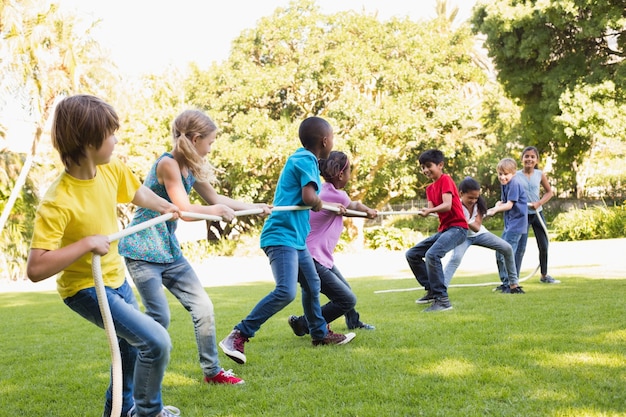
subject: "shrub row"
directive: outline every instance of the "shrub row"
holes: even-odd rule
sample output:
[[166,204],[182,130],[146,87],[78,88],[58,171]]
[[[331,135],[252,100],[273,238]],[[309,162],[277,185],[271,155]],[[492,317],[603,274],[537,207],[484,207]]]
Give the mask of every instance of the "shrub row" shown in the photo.
[[622,238],[626,236],[626,205],[616,205],[612,207],[602,206],[596,206],[580,209],[576,209],[558,214],[552,223],[551,227],[553,235],[551,238],[557,241],[571,241],[597,239]]

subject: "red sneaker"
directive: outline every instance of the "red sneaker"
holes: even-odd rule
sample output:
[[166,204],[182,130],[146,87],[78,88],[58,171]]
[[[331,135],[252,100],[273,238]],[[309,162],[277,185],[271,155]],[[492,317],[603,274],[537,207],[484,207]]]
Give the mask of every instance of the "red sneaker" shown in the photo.
[[244,384],[245,381],[235,376],[231,369],[226,372],[223,368],[218,374],[212,377],[205,376],[204,381],[208,383],[223,384]]
[[312,344],[315,346],[324,345],[329,345],[333,344],[338,345],[342,345],[350,342],[357,335],[353,332],[345,334],[335,333],[328,327],[328,331],[326,336],[322,339],[316,340],[312,340]]

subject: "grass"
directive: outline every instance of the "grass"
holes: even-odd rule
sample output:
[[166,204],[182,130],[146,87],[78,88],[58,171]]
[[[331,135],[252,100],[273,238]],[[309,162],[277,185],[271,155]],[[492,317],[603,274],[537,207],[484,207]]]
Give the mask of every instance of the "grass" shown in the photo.
[[[309,337],[296,338],[287,324],[287,317],[300,311],[299,299],[268,321],[246,346],[248,364],[239,366],[220,353],[221,365],[247,380],[245,386],[206,386],[201,379],[191,321],[186,311],[171,297],[172,316],[171,331],[174,348],[163,386],[164,403],[180,407],[183,417],[230,416],[615,416],[626,416],[626,308],[620,297],[626,292],[626,280],[559,277],[564,283],[554,286],[539,284],[536,277],[524,283],[525,296],[494,294],[490,287],[450,288],[453,311],[427,314],[414,301],[422,291],[374,293],[378,290],[417,287],[413,279],[390,280],[374,277],[350,281],[359,298],[358,309],[364,321],[377,325],[375,331],[360,331],[354,341],[346,346],[312,347]],[[104,332],[82,319],[63,304],[56,293],[0,293],[0,327],[3,336],[0,343],[0,414],[10,416],[99,416],[109,378],[110,357]],[[215,306],[219,340],[273,287],[266,283],[243,286],[207,288]],[[497,281],[495,276],[463,277],[458,282]],[[332,324],[335,331],[347,331],[341,319]]]

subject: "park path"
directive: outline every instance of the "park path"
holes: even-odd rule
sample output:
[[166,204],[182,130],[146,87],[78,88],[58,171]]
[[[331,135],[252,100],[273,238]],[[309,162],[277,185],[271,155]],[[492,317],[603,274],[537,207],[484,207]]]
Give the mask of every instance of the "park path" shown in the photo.
[[[560,276],[580,276],[588,278],[626,278],[626,239],[609,239],[572,242],[550,242],[549,273],[556,278]],[[236,285],[257,282],[272,282],[273,278],[267,258],[263,255],[243,257],[211,257],[202,262],[192,264],[205,287]],[[362,251],[336,254],[335,261],[336,265],[347,279],[376,276],[392,279],[411,278],[412,275],[404,257],[404,251],[364,250]],[[494,252],[488,249],[472,246],[467,252],[456,274],[471,275],[495,273],[496,269]],[[22,280],[16,282],[0,279],[0,292],[45,291],[55,291],[55,280],[49,279],[38,283]],[[538,262],[537,248],[534,239],[530,238],[522,267],[522,277],[536,269]]]

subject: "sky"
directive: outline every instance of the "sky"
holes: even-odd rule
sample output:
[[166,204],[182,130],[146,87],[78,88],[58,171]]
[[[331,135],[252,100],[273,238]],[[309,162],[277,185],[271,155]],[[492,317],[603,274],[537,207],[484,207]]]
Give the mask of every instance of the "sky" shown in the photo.
[[[272,15],[277,7],[287,7],[291,0],[58,0],[50,0],[59,4],[61,8],[75,12],[86,25],[101,19],[93,34],[95,38],[102,46],[110,51],[111,56],[123,75],[131,77],[149,73],[159,74],[168,67],[187,68],[189,63],[194,62],[202,68],[208,68],[212,62],[221,62],[229,57],[231,42],[245,29],[255,27],[260,18]],[[387,20],[393,17],[408,17],[413,20],[435,18],[436,0],[315,0],[323,14],[349,10],[370,14],[377,13],[380,20]],[[8,130],[7,145],[15,152],[27,152],[30,148],[30,141],[23,138],[32,136],[33,122],[19,110],[13,109],[12,113],[2,116]],[[459,6],[458,23],[468,19],[476,0],[448,0],[450,9]]]
[[[187,67],[187,63],[194,62],[205,69],[213,62],[221,62],[229,56],[231,43],[243,29],[255,27],[261,17],[272,15],[276,8],[289,6],[289,0],[98,0],[57,0],[61,7],[75,11],[88,22],[102,19],[94,36],[109,51],[123,74],[134,75],[148,72],[158,73],[170,65],[181,68]],[[354,10],[358,12],[377,13],[381,21],[394,17],[408,17],[415,20],[435,17],[435,0],[317,0],[317,4],[323,13],[333,13],[344,10]],[[448,0],[451,7],[459,6],[458,22],[467,19],[476,0]]]

